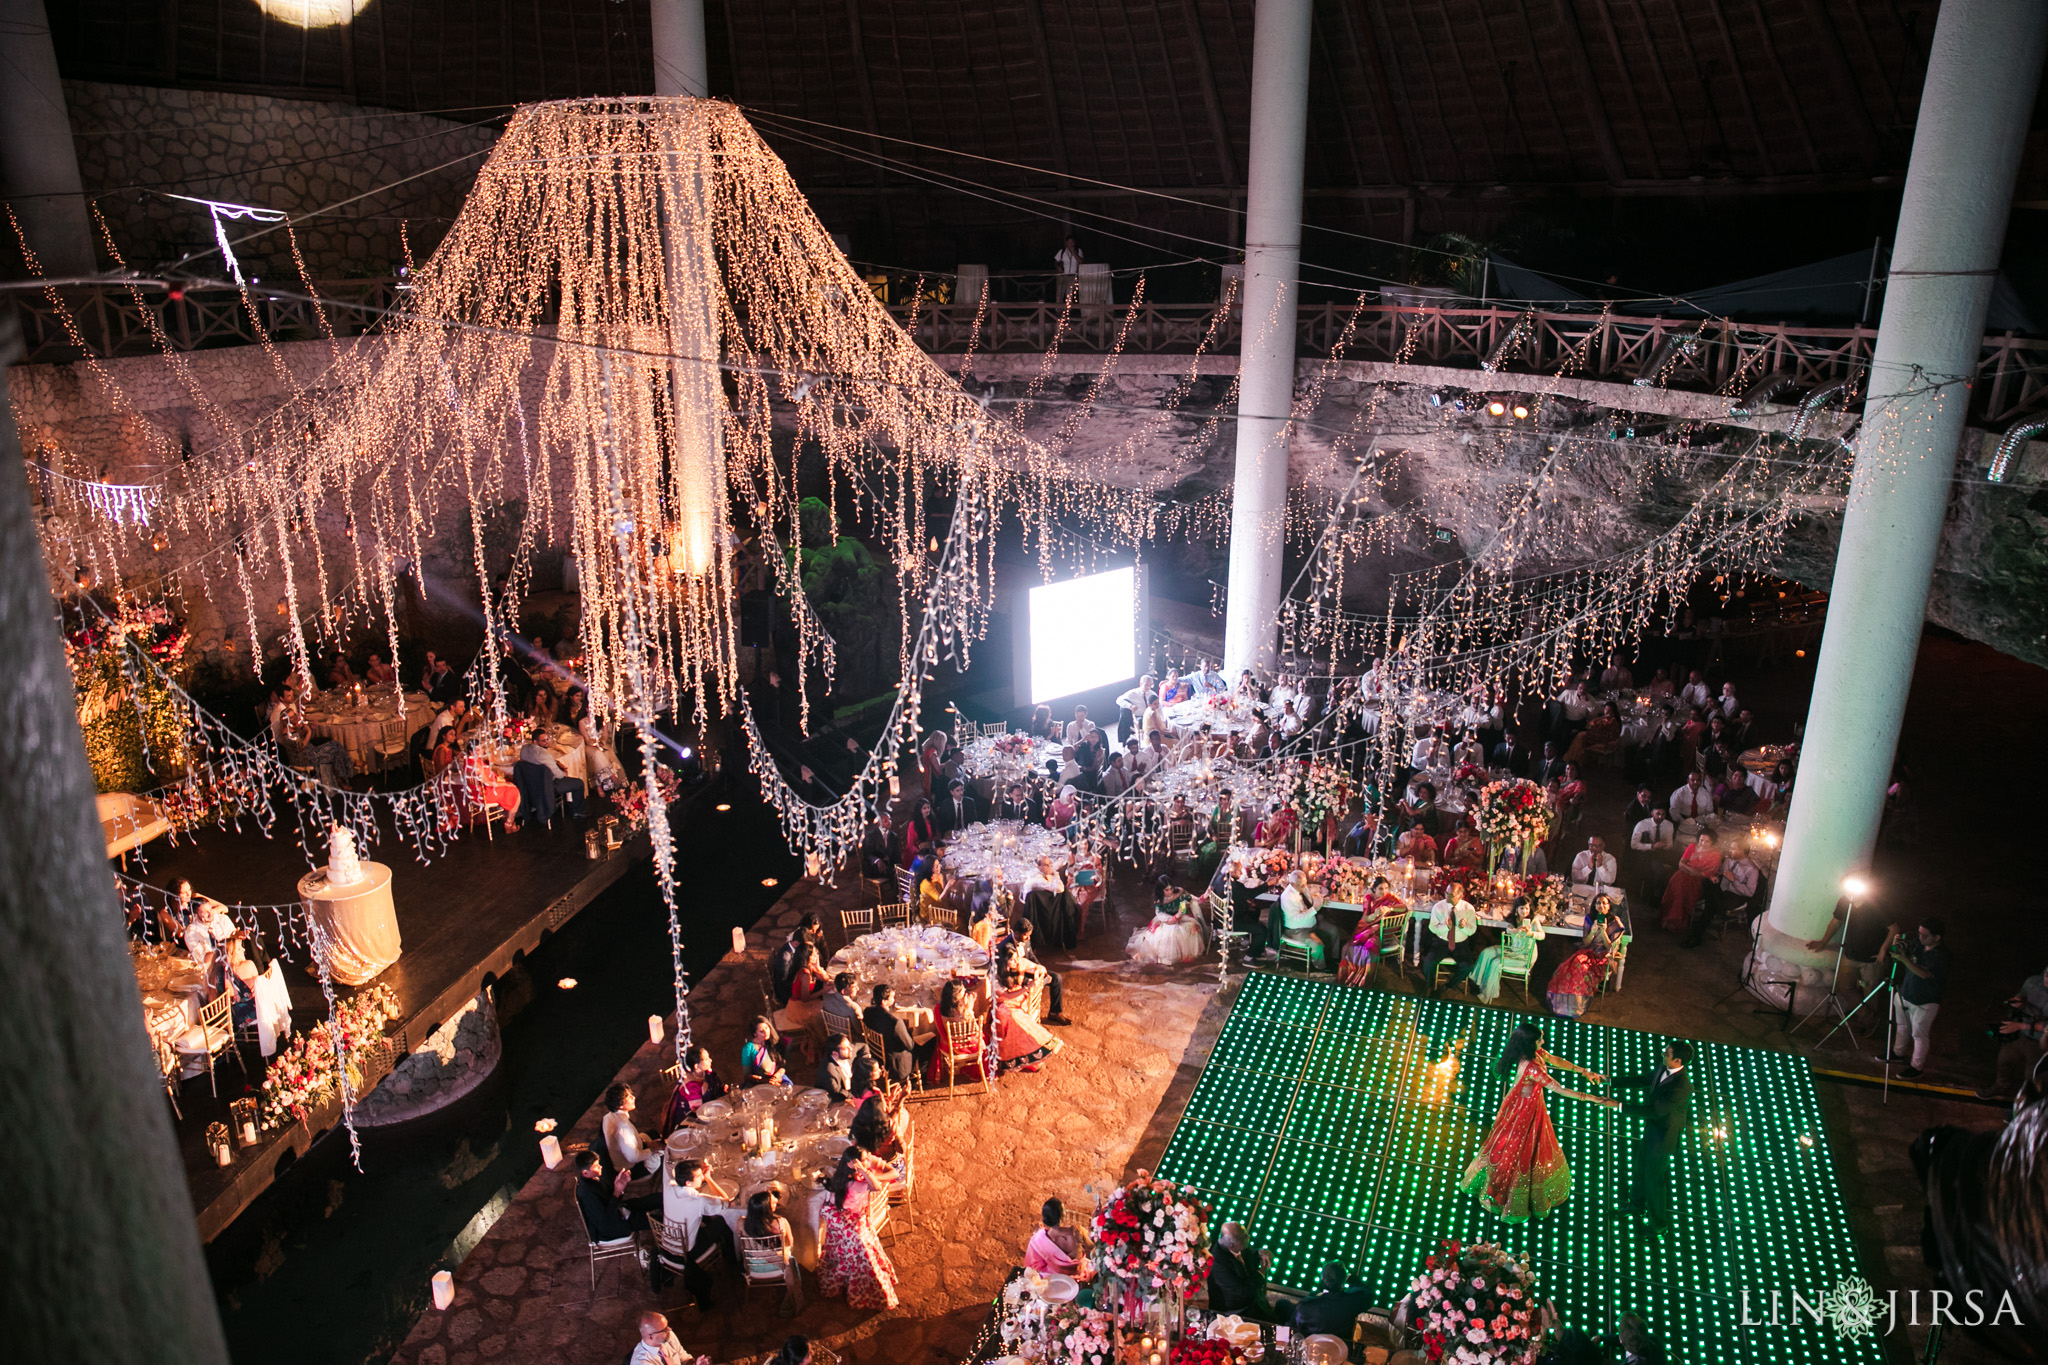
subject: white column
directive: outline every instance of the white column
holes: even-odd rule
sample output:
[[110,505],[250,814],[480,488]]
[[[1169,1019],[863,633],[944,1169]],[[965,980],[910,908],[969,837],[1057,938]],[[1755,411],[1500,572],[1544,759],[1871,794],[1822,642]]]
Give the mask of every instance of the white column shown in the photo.
[[1258,0],[1255,13],[1240,381],[1225,637],[1225,671],[1231,677],[1244,667],[1270,667],[1275,655],[1277,613],[1283,588],[1284,527],[1293,389],[1312,0]]
[[655,70],[655,90],[658,95],[687,95],[703,97],[708,95],[708,61],[702,0],[651,0],[652,51]]
[[[0,0],[0,194],[11,204],[31,248],[38,254],[45,278],[63,278],[95,273],[96,260],[72,134],[43,0]],[[15,248],[10,240],[0,251],[11,258]]]
[[1840,544],[1798,776],[1762,946],[1773,956],[1798,965],[1818,965],[1802,945],[1825,928],[1846,876],[1865,869],[1872,852],[1916,655],[1992,282],[2000,255],[2024,138],[2048,41],[2048,5],[2038,0],[1943,0],[1933,36]]

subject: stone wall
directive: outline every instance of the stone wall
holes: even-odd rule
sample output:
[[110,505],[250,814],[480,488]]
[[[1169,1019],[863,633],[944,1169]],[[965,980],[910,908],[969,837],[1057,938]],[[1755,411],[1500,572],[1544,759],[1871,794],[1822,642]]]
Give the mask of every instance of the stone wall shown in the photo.
[[399,1123],[437,1110],[468,1094],[494,1070],[502,1055],[501,1035],[494,1006],[486,990],[440,1027],[413,1052],[401,1060],[356,1107],[355,1120],[359,1126],[374,1127]]
[[[405,256],[399,232],[403,223],[415,258],[423,261],[444,236],[498,132],[494,126],[471,127],[455,121],[337,103],[284,100],[261,95],[66,81],[64,87],[83,181],[128,265],[146,270],[213,247],[212,219],[202,206],[164,197],[172,193],[281,210],[290,214],[306,268],[314,279],[389,276]],[[245,273],[267,279],[296,279],[287,235],[277,231],[237,249]],[[191,268],[225,272],[217,252]],[[245,221],[228,227],[231,238],[255,229]]]

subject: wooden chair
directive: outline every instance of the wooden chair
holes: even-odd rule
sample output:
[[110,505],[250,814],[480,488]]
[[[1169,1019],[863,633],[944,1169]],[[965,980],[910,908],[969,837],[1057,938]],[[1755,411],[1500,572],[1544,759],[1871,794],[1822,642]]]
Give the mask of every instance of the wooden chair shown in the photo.
[[374,759],[378,772],[387,772],[408,762],[410,757],[410,739],[406,721],[401,718],[380,724],[380,737],[372,747],[371,755]]
[[1229,899],[1211,890],[1203,893],[1202,902],[1208,914],[1208,928],[1211,942],[1219,956],[1226,957],[1230,946],[1249,940],[1249,932],[1233,928],[1233,912]]
[[926,923],[957,933],[961,932],[961,911],[953,906],[938,905],[933,907],[926,914]]
[[1311,940],[1293,940],[1283,937],[1277,946],[1276,969],[1283,971],[1289,970],[1290,963],[1298,961],[1301,974],[1306,975],[1311,971],[1313,944]]
[[914,902],[905,902],[883,904],[874,908],[880,928],[908,927],[914,920]]
[[1008,724],[1004,722],[989,722],[982,725],[981,732],[984,737],[1001,737],[1007,734],[1009,730]]
[[1455,959],[1446,958],[1438,961],[1431,978],[1430,986],[1432,990],[1440,989],[1445,983],[1445,979],[1448,973],[1455,971],[1460,964]]
[[915,1182],[915,1129],[914,1120],[906,1123],[902,1139],[903,1155],[903,1180],[898,1184],[890,1186],[886,1201],[892,1206],[904,1206],[910,1204]]
[[881,879],[868,877],[864,875],[860,877],[861,893],[867,905],[879,904],[886,899],[884,883]]
[[862,1033],[866,1031],[860,1020],[827,1010],[822,1012],[821,1016],[828,1039],[828,1048],[837,1038],[844,1037],[857,1044],[863,1043]]
[[[857,935],[873,932],[876,926],[876,911],[874,902],[864,907],[841,906],[839,910],[840,926],[844,942],[850,943]],[[878,889],[880,884],[874,883]]]
[[1633,935],[1623,934],[1613,943],[1608,956],[1606,970],[1600,986],[1600,993],[1604,994],[1611,990],[1617,992],[1621,989],[1629,947]]
[[[595,1298],[597,1281],[597,1267],[600,1262],[622,1259],[638,1260],[638,1246],[633,1236],[603,1241],[592,1239],[587,1223],[583,1223],[579,1207],[577,1214],[579,1225],[584,1228],[590,1261],[591,1292]],[[650,1229],[665,1228],[655,1215],[649,1214]]]
[[[214,1097],[218,1098],[215,1058],[221,1050],[236,1047],[231,1021],[231,1000],[228,992],[224,991],[202,1005],[199,1023],[204,1035],[203,1044],[207,1061],[210,1086]],[[246,1076],[247,1064],[239,1049],[235,1048],[235,1055]],[[200,1049],[179,1047],[178,1051],[183,1055],[197,1055]]]
[[948,1093],[957,1093],[958,1072],[962,1063],[975,1059],[984,1093],[992,1093],[993,1058],[986,1055],[987,1039],[979,1021],[972,1019],[942,1019],[944,1026],[938,1060],[945,1067]]
[[1390,960],[1397,977],[1405,979],[1406,973],[1404,963],[1406,937],[1412,914],[1411,910],[1405,910],[1389,911],[1382,915],[1379,924],[1378,946],[1374,961],[1375,967]]
[[914,901],[916,897],[916,886],[914,876],[908,868],[899,868],[896,873],[896,880],[899,893],[903,901]]
[[801,1271],[778,1236],[752,1237],[741,1234],[737,1239],[739,1259],[743,1282],[743,1306],[755,1285],[780,1285],[787,1289],[801,1284]]
[[1517,982],[1525,1005],[1530,1004],[1529,984],[1537,959],[1533,944],[1528,957],[1520,959],[1504,956],[1501,963],[1500,974],[1503,985],[1510,980]]

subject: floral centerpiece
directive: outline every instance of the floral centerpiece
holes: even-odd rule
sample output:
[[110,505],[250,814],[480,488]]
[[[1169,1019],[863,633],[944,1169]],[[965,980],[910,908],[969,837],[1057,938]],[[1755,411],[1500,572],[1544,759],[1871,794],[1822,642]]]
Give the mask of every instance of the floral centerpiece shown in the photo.
[[995,738],[991,744],[995,753],[1013,756],[1028,756],[1033,752],[1037,741],[1028,731],[1016,731],[1006,733]]
[[1230,1341],[1212,1337],[1198,1340],[1186,1340],[1176,1344],[1171,1353],[1171,1365],[1237,1365],[1243,1358],[1241,1352]]
[[1114,1316],[1106,1311],[1075,1306],[1060,1309],[1050,1323],[1049,1342],[1052,1359],[1077,1365],[1114,1365]]
[[[614,797],[620,815],[632,829],[640,829],[648,823],[649,816],[647,792],[643,782],[632,782]],[[664,806],[678,799],[681,787],[680,779],[669,767],[657,764],[654,769],[656,785],[662,794]]]
[[502,733],[505,740],[514,745],[521,745],[534,741],[538,732],[538,727],[533,719],[526,717],[510,717],[505,722]]
[[[280,1046],[263,1079],[262,1123],[265,1130],[304,1120],[314,1105],[339,1088],[341,1078],[339,1056],[343,1048],[351,1052],[383,1034],[385,1024],[401,1012],[390,987],[380,985],[336,1003],[332,1017]],[[359,1085],[360,1079],[352,1067],[350,1080]]]
[[1411,1325],[1422,1334],[1426,1359],[1456,1365],[1518,1365],[1534,1359],[1538,1342],[1535,1276],[1526,1256],[1514,1256],[1490,1242],[1463,1246],[1455,1240],[1445,1241],[1440,1252],[1427,1258],[1425,1270],[1413,1281],[1408,1299]]
[[1471,814],[1475,825],[1487,846],[1489,873],[1498,866],[1500,859],[1509,848],[1520,848],[1524,867],[1533,854],[1535,845],[1547,836],[1553,814],[1539,785],[1526,779],[1510,778],[1488,784],[1480,792]]
[[1211,1260],[1207,1206],[1194,1200],[1192,1187],[1178,1187],[1168,1181],[1147,1178],[1142,1177],[1117,1190],[1095,1215],[1091,1229],[1103,1271],[1133,1284],[1140,1294],[1151,1295],[1168,1289],[1186,1295],[1206,1280]]
[[1351,775],[1342,767],[1319,760],[1309,760],[1302,767],[1289,803],[1308,830],[1319,827],[1329,813],[1341,814],[1351,793]]
[[1519,893],[1528,899],[1533,915],[1539,922],[1550,924],[1558,922],[1563,913],[1566,900],[1565,879],[1558,873],[1540,877],[1532,876],[1521,878],[1518,883]]
[[1453,769],[1452,778],[1454,782],[1464,784],[1483,784],[1489,776],[1488,770],[1481,764],[1468,761],[1459,764]]
[[1266,884],[1277,884],[1293,866],[1292,856],[1285,848],[1253,849],[1250,866],[1257,879]]

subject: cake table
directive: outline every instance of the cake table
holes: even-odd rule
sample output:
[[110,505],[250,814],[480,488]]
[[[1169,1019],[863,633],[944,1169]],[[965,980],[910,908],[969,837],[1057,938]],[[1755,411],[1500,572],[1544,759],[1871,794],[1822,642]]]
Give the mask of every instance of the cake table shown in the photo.
[[361,880],[335,885],[324,868],[307,874],[298,884],[299,894],[308,911],[323,928],[327,942],[327,968],[334,981],[349,985],[361,985],[373,979],[400,957],[402,948],[391,892],[391,869],[377,862],[360,862]]

